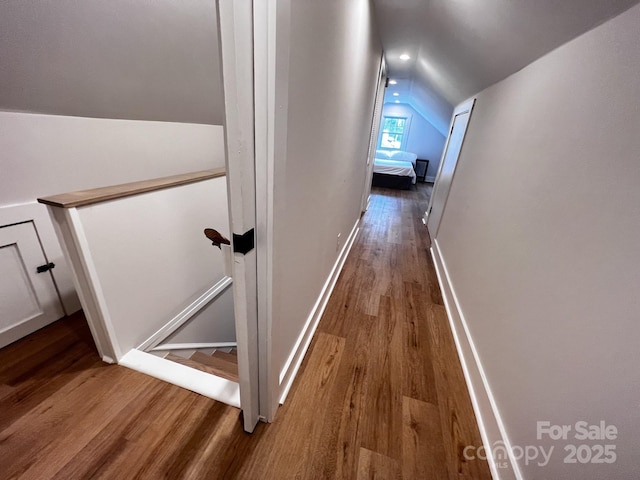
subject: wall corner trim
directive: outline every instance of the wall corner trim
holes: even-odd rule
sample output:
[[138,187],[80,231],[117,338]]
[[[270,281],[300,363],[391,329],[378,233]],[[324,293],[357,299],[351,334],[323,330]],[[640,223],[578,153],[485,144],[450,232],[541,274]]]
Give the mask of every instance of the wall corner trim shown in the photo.
[[360,217],[358,217],[324,285],[292,350],[286,362],[279,375],[280,395],[279,403],[283,404],[287,396],[312,339],[339,276],[357,235],[359,231]]
[[[430,251],[434,263],[437,276],[441,289],[450,326],[469,392],[483,443],[487,453],[487,460],[494,480],[522,480],[523,478],[516,460],[498,409],[490,388],[462,310],[459,302],[437,239],[434,239]],[[504,462],[498,464],[493,453],[495,447],[507,450],[507,457]]]

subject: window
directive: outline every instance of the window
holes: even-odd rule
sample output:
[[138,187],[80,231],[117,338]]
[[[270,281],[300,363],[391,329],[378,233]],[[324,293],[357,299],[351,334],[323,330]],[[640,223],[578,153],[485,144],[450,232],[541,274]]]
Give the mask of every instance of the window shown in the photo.
[[405,129],[407,126],[407,117],[384,117],[382,125],[380,141],[380,148],[385,149],[390,149],[401,150],[404,141],[405,133]]

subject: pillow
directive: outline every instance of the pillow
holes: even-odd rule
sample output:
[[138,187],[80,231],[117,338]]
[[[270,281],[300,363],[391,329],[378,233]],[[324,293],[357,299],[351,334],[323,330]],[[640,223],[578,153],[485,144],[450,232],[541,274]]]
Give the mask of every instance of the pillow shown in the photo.
[[391,159],[403,161],[408,161],[414,164],[416,163],[417,155],[417,154],[411,152],[403,151],[396,150],[391,152],[390,157]]
[[377,151],[376,149],[375,157],[378,158],[387,159],[391,158],[390,154],[393,152],[389,150],[384,150],[378,149]]

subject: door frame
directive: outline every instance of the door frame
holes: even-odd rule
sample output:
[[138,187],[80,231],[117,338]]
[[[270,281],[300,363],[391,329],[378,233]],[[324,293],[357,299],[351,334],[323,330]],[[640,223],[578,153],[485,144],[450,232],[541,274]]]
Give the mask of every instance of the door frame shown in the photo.
[[[423,218],[424,225],[429,229],[429,216],[433,207],[433,202],[439,187],[444,188],[440,183],[441,175],[449,147],[454,127],[457,117],[469,112],[469,117],[467,124],[463,133],[459,151],[457,153],[452,174],[452,183],[455,176],[455,172],[460,155],[463,147],[466,134],[471,118],[476,99],[474,97],[463,102],[454,109],[449,128],[449,132],[442,154],[435,180],[433,189],[430,196],[428,205]],[[436,237],[441,221],[433,229],[433,233],[429,230],[432,242]],[[444,212],[448,198],[449,191],[448,190],[442,207],[441,219]]]
[[369,205],[375,155],[378,145],[378,140],[382,117],[382,113],[387,82],[387,71],[385,58],[383,51],[378,74],[378,82],[376,89],[374,107],[370,137],[369,148],[367,158],[364,190],[361,205],[361,212],[365,213]]
[[243,412],[243,429],[252,433],[260,418],[259,369],[257,298],[257,266],[256,237],[256,171],[254,89],[253,0],[217,0],[217,13],[225,115],[224,120],[225,155],[230,227],[232,234],[233,258],[232,273],[234,285],[233,289],[241,408]]
[[279,372],[273,359],[272,336],[273,315],[272,298],[272,286],[274,282],[273,261],[273,241],[274,183],[277,166],[286,163],[287,149],[290,34],[291,0],[263,0],[254,2],[254,89],[256,166],[256,195],[259,201],[256,207],[256,222],[257,264],[258,274],[257,279],[259,348],[260,410],[262,421],[272,422],[280,404]]

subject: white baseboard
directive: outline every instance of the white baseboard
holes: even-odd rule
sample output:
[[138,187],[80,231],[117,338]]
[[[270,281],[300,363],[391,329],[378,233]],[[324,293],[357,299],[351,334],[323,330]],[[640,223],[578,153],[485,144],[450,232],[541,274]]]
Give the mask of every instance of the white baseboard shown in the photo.
[[[517,463],[512,454],[512,449],[498,409],[490,388],[462,310],[456,294],[437,240],[432,241],[431,252],[451,328],[478,424],[484,446],[487,451],[487,458],[493,478],[497,480],[522,480],[522,476]],[[496,448],[502,451],[506,448],[508,458],[498,463],[490,453]]]
[[208,343],[184,343],[164,344],[160,344],[146,351],[157,351],[180,350],[185,350],[189,349],[198,350],[210,349],[233,348],[237,347],[237,342],[212,342]]
[[280,404],[284,403],[292,384],[320,320],[344,264],[357,235],[359,228],[360,218],[358,218],[353,227],[338,257],[308,318],[302,331],[283,368],[280,373],[279,379],[280,391]]
[[192,317],[200,311],[232,285],[232,278],[229,276],[225,276],[213,286],[185,308],[166,324],[153,334],[137,347],[137,349],[145,351],[157,346],[161,342],[183,325]]
[[435,176],[425,176],[424,182],[427,183],[434,183],[436,178]]
[[208,397],[234,407],[240,408],[240,395],[238,383],[212,375],[154,355],[134,349],[128,352],[120,359],[119,364],[126,367]]
[[58,318],[49,318],[45,315],[42,315],[38,318],[30,318],[19,323],[7,327],[0,332],[0,349],[48,325],[58,320]]

